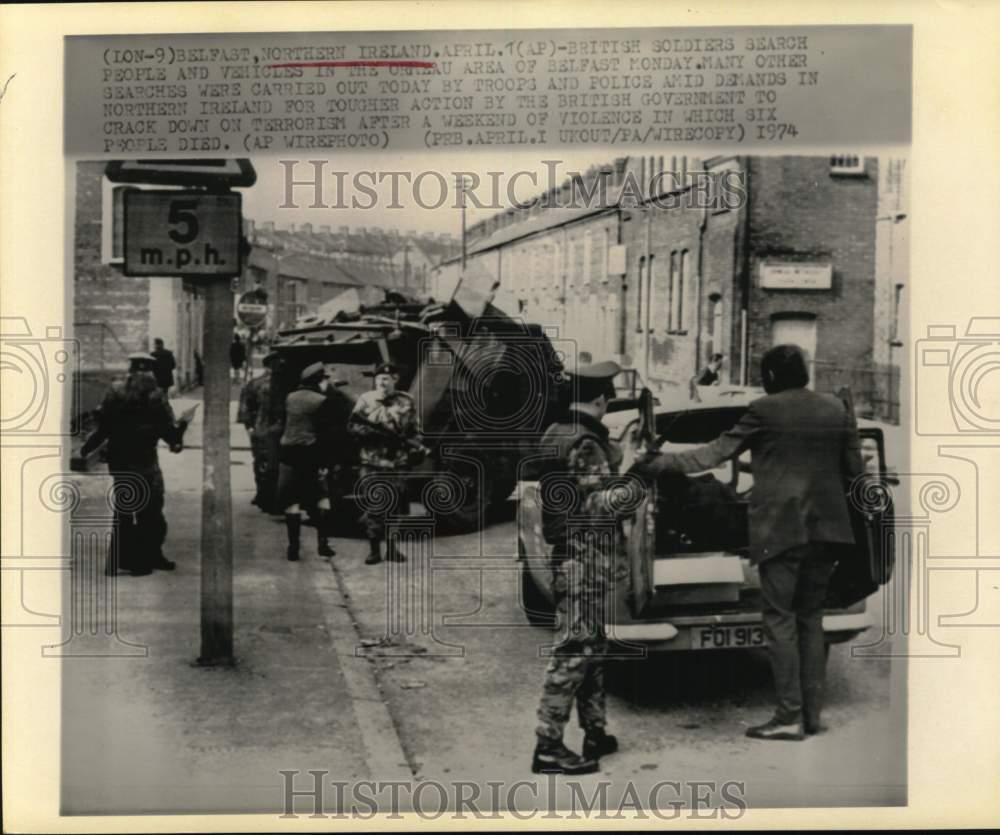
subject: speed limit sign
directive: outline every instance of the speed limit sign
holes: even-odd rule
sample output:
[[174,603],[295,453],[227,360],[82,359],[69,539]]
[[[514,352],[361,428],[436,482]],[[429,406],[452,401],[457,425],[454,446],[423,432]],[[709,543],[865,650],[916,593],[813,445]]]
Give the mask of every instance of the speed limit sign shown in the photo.
[[241,206],[241,195],[237,193],[213,193],[183,190],[128,190],[124,196],[124,274],[131,276],[235,276],[240,274]]

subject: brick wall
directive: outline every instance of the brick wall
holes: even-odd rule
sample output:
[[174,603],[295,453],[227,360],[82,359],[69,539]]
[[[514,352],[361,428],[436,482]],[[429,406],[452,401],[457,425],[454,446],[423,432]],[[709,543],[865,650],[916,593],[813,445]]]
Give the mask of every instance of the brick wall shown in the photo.
[[[759,358],[772,345],[772,328],[776,317],[801,315],[814,317],[816,333],[815,388],[829,391],[842,384],[852,384],[861,411],[869,408],[863,388],[871,388],[864,380],[872,365],[877,186],[877,160],[866,159],[865,176],[839,176],[830,174],[829,157],[756,157],[749,160],[750,211],[749,238],[751,275],[749,317],[751,383],[759,384]],[[828,290],[766,289],[759,287],[760,264],[767,261],[831,262],[833,267],[832,288]]]
[[81,367],[86,371],[108,368],[125,369],[129,352],[148,351],[149,309],[149,279],[125,277],[116,269],[101,263],[102,231],[102,197],[103,163],[79,163],[77,167],[74,233],[74,335],[81,343]]

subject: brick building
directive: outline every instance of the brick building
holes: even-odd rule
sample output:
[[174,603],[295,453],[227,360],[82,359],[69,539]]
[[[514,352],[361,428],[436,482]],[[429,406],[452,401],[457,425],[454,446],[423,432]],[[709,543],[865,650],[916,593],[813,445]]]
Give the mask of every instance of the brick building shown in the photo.
[[80,343],[81,385],[84,409],[90,408],[103,393],[109,381],[127,370],[127,358],[130,353],[151,350],[154,337],[162,337],[167,347],[173,351],[177,362],[176,381],[181,388],[195,382],[194,352],[200,349],[204,301],[197,286],[180,278],[157,277],[149,278],[125,277],[120,268],[122,255],[121,204],[127,186],[112,185],[104,176],[104,163],[84,162],[77,165],[75,185],[73,312],[74,336]]
[[251,247],[242,282],[242,289],[264,287],[273,310],[268,322],[269,333],[294,325],[296,319],[314,311],[346,290],[355,290],[363,303],[374,303],[384,300],[387,289],[417,296],[427,296],[429,273],[438,261],[453,254],[460,245],[449,235],[402,233],[394,229],[340,227],[335,231],[326,225],[316,227],[308,223],[283,229],[275,227],[273,222],[257,222],[247,219],[245,223],[245,235]]
[[[602,177],[608,186],[599,200],[570,200],[574,186],[565,183],[530,208],[506,210],[469,229],[467,274],[482,285],[496,284],[495,305],[509,314],[554,327],[594,358],[611,356],[636,371],[659,396],[686,397],[687,383],[714,351],[726,356],[724,380],[757,385],[760,356],[775,343],[796,342],[809,354],[816,388],[827,390],[850,384],[860,413],[897,420],[898,374],[879,342],[877,313],[886,307],[884,284],[897,284],[905,272],[905,239],[895,238],[894,279],[887,279],[885,235],[876,234],[886,185],[875,157],[719,157],[705,160],[656,156],[623,158],[586,172],[581,181],[590,188]],[[691,186],[695,173],[729,177],[742,186],[707,202],[695,198]],[[431,293],[446,298],[461,273],[460,259],[452,258],[435,270]]]

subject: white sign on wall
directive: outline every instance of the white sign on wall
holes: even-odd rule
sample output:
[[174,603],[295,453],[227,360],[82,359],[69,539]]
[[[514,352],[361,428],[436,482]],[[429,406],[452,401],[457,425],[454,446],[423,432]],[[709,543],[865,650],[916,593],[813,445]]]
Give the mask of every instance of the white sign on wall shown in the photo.
[[832,263],[768,263],[760,263],[760,287],[768,289],[804,289],[811,290],[832,289]]

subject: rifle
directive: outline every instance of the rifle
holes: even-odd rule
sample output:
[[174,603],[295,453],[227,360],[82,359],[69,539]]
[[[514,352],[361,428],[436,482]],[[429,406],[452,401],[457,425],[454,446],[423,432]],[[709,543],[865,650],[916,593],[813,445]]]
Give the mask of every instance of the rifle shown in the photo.
[[423,444],[417,441],[403,437],[397,433],[379,424],[374,423],[358,413],[352,413],[347,424],[355,423],[370,430],[382,438],[389,441],[398,446],[408,448],[413,452],[418,452],[422,454],[426,454],[430,451]]
[[656,431],[655,422],[655,401],[651,389],[643,388],[640,393],[638,401],[639,423],[636,439],[641,449],[645,452],[655,452]]

